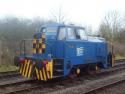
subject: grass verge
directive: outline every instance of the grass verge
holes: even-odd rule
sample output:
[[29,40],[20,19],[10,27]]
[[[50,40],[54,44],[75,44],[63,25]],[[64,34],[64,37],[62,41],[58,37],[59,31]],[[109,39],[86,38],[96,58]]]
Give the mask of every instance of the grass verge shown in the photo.
[[116,55],[115,60],[121,59],[125,59],[125,56],[122,56]]
[[14,71],[18,70],[19,68],[13,65],[0,65],[0,72],[1,72]]

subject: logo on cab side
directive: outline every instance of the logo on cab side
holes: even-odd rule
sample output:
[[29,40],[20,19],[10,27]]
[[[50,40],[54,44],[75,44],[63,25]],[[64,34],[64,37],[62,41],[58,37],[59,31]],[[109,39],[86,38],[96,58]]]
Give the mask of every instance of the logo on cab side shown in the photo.
[[82,56],[84,52],[84,48],[82,47],[78,47],[77,49],[76,47],[77,55],[78,56]]

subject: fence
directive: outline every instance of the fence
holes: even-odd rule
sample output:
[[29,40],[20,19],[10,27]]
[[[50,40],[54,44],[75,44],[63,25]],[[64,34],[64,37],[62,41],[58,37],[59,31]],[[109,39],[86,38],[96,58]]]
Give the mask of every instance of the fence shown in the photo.
[[13,64],[13,60],[14,56],[19,55],[19,49],[20,51],[19,46],[20,48],[19,44],[20,46],[20,41],[12,41],[0,40],[0,64],[5,64],[5,65],[9,64]]

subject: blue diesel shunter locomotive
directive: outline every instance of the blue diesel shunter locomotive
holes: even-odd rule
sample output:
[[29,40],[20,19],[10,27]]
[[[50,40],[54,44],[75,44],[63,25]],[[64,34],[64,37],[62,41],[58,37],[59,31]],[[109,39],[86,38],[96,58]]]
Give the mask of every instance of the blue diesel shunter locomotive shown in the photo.
[[[21,45],[21,51],[20,56],[16,57],[15,58],[15,65],[19,66],[19,70],[20,74],[24,77],[31,77],[36,78],[39,80],[44,80],[44,81],[55,78],[60,77],[64,77],[68,76],[72,74],[79,74],[85,70],[94,71],[98,68],[99,69],[104,69],[109,67],[113,65],[112,54],[112,52],[109,52],[107,43],[104,38],[99,37],[95,37],[87,36],[84,28],[82,27],[72,25],[58,24],[46,24],[41,27],[39,31],[33,35],[33,39],[26,40],[22,40]],[[29,52],[26,52],[28,48]],[[30,45],[29,42],[32,41]]]

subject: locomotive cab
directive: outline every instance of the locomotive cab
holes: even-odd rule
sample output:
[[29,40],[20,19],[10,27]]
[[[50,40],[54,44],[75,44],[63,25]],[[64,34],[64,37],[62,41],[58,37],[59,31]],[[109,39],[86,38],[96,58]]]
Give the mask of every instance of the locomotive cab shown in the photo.
[[72,25],[56,24],[46,24],[48,25],[43,25],[39,31],[35,34],[33,35],[33,39],[27,40],[23,40],[21,43],[20,52],[20,56],[16,57],[15,60],[15,65],[19,66],[19,70],[20,74],[24,77],[31,77],[36,78],[39,80],[44,80],[44,81],[59,77],[65,77],[75,72],[79,74],[82,69],[87,67],[88,65],[91,66],[97,66],[101,68],[108,68],[108,52],[107,45],[106,41],[102,38],[98,38],[92,37],[87,36],[84,28],[82,27]]

